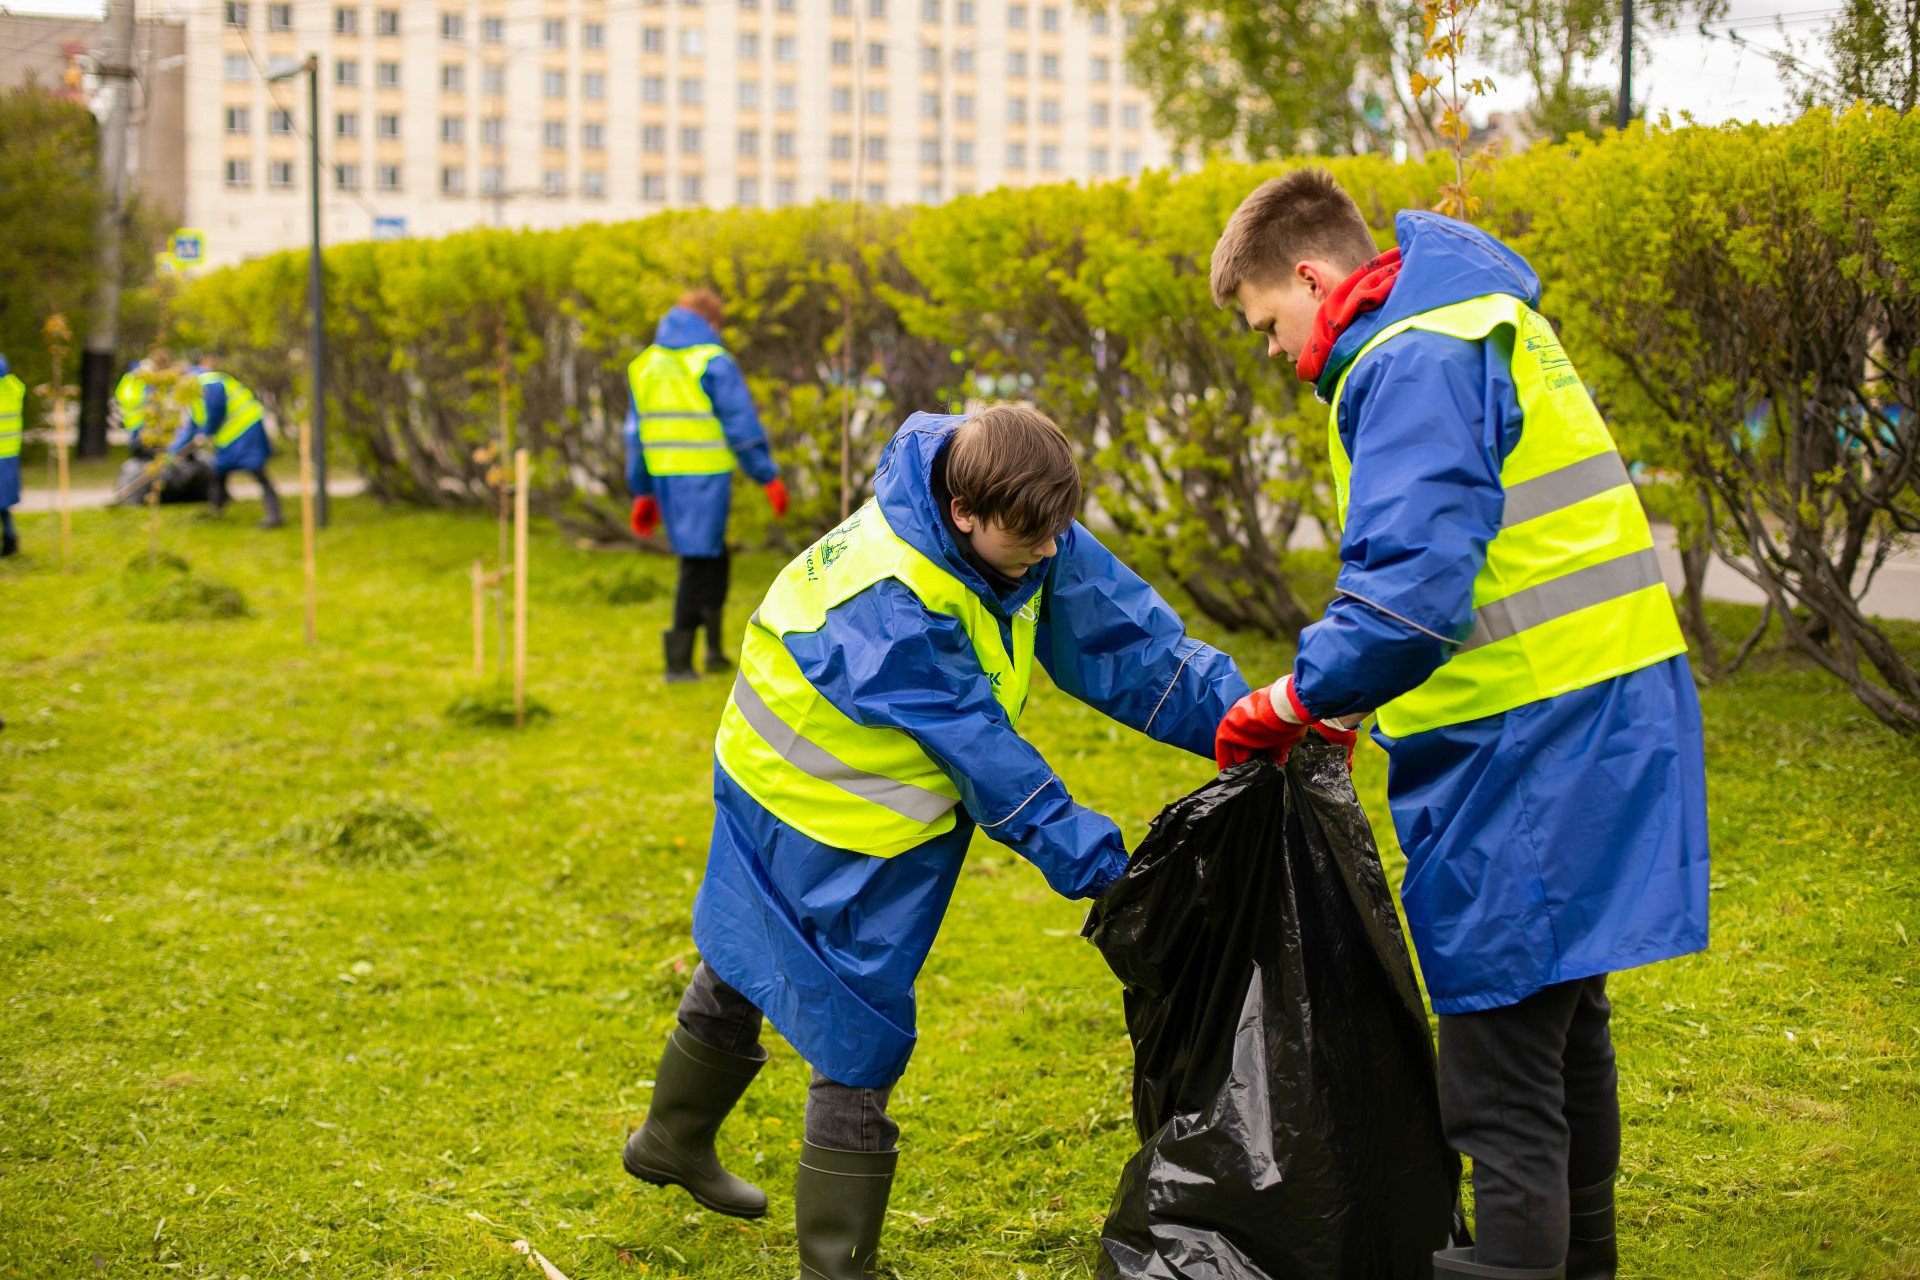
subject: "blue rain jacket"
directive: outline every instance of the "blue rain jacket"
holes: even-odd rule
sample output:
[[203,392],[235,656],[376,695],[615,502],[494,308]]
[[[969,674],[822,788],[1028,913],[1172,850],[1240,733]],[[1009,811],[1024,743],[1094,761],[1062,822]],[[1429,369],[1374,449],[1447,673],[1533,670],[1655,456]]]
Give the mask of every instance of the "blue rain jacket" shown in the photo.
[[[19,502],[21,493],[21,471],[19,455],[0,459],[0,509],[10,508]],[[5,356],[0,355],[0,378],[8,377],[11,371],[9,363]],[[24,422],[24,406],[23,402],[23,426]]]
[[[785,636],[785,644],[811,683],[850,719],[909,731],[953,779],[962,797],[955,830],[888,859],[823,845],[777,820],[715,764],[716,817],[706,875],[694,905],[693,934],[703,958],[719,977],[751,999],[810,1064],[837,1082],[859,1087],[888,1087],[903,1073],[916,1040],[914,982],[940,926],[976,824],[1035,864],[1056,892],[1071,898],[1094,897],[1122,873],[1128,858],[1120,832],[1107,817],[1077,805],[1044,759],[1008,722],[959,620],[929,612],[907,587],[888,579],[832,609],[818,632]],[[1211,758],[1216,724],[1248,687],[1229,657],[1188,637],[1175,611],[1078,523],[1060,537],[1058,555],[1036,566],[1003,598],[968,564],[942,524],[930,486],[931,465],[962,418],[916,414],[894,435],[881,460],[873,488],[887,520],[898,534],[968,585],[1004,621],[1040,593],[1035,657],[1063,691],[1157,740]]]
[[[1401,893],[1433,1006],[1442,1015],[1507,1006],[1546,986],[1703,950],[1707,943],[1708,851],[1701,715],[1687,660],[1676,658],[1512,711],[1396,739],[1373,730],[1389,757],[1389,804],[1408,863]],[[1500,467],[1524,429],[1504,344],[1409,331],[1367,356],[1344,387],[1341,436],[1354,465],[1336,596],[1322,620],[1303,631],[1294,674],[1302,704],[1320,718],[1369,711],[1424,682],[1472,627],[1472,585],[1503,516]],[[1403,269],[1383,308],[1363,315],[1339,338],[1318,387],[1323,400],[1372,334],[1411,314],[1496,292],[1539,303],[1539,280],[1523,258],[1478,229],[1430,213],[1402,211],[1395,222]]]
[[[675,554],[685,557],[711,558],[724,555],[733,479],[732,473],[653,477],[647,470],[640,445],[638,419],[631,403],[625,426],[628,489],[633,496],[655,495],[663,524]],[[731,355],[723,353],[708,363],[700,383],[712,402],[726,438],[742,469],[758,484],[765,485],[779,474],[742,372]],[[721,342],[705,318],[678,306],[669,310],[657,326],[654,343],[675,349]]]
[[[272,453],[264,417],[232,442],[215,450],[212,465],[218,473],[264,469]],[[204,422],[197,425],[189,419],[183,422],[170,447],[170,452],[179,453],[197,436],[214,437],[225,422],[227,407],[226,391],[222,384],[216,383],[201,387]],[[194,365],[186,371],[196,376],[209,370]]]

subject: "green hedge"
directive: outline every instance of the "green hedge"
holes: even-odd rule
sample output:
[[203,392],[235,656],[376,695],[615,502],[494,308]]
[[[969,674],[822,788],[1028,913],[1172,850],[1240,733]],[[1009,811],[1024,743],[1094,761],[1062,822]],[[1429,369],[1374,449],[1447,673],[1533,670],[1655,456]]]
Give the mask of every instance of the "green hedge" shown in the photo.
[[[951,408],[974,396],[1027,398],[1057,418],[1075,441],[1093,493],[1092,514],[1134,558],[1182,583],[1201,610],[1226,625],[1292,635],[1317,612],[1333,567],[1326,551],[1288,552],[1288,542],[1309,518],[1329,524],[1323,408],[1233,315],[1214,309],[1205,283],[1208,254],[1232,207],[1259,181],[1305,160],[1252,166],[1221,162],[1187,177],[1150,173],[1133,182],[996,191],[935,207],[865,211],[857,228],[851,208],[826,204],[780,211],[672,212],[637,222],[546,232],[476,231],[441,240],[349,245],[328,250],[331,419],[377,494],[431,505],[491,502],[481,450],[497,428],[497,335],[507,336],[514,430],[538,455],[537,507],[587,536],[624,536],[624,369],[679,290],[710,282],[729,300],[725,339],[746,370],[796,499],[796,536],[822,529],[839,514],[841,398],[851,396],[855,502],[886,437],[911,410]],[[1626,358],[1648,317],[1673,311],[1665,247],[1683,210],[1712,210],[1735,242],[1745,215],[1722,205],[1754,195],[1710,175],[1773,151],[1824,147],[1919,173],[1913,121],[1863,111],[1836,121],[1820,113],[1786,128],[1657,129],[1539,149],[1499,161],[1479,179],[1486,224],[1535,260],[1546,282],[1545,311],[1565,327],[1568,346],[1635,457],[1669,470],[1690,465],[1675,440],[1674,409],[1639,390],[1646,366]],[[304,254],[285,254],[203,277],[175,305],[176,340],[209,349],[281,411],[297,412]],[[1451,164],[1365,158],[1322,160],[1355,195],[1385,245],[1397,210],[1430,205]],[[843,297],[855,310],[854,386],[839,379]],[[1845,199],[1812,170],[1797,178],[1815,204]],[[1738,414],[1710,429],[1737,435]]]

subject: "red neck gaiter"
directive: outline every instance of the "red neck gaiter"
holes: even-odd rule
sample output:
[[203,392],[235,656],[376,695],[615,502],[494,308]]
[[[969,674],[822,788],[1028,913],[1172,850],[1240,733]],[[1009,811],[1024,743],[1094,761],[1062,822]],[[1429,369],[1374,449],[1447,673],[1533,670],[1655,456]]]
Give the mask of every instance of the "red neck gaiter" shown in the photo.
[[1317,382],[1331,356],[1336,341],[1360,314],[1379,308],[1388,297],[1400,270],[1401,254],[1397,247],[1371,259],[1345,279],[1321,304],[1315,316],[1313,332],[1296,365],[1297,374],[1303,381]]

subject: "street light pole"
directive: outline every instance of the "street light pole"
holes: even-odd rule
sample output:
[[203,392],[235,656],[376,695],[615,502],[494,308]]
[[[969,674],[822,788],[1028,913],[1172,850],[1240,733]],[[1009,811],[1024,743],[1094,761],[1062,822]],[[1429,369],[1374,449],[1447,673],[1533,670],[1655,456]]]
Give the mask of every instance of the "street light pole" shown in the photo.
[[329,523],[330,506],[327,491],[327,458],[325,424],[324,363],[324,292],[321,252],[321,205],[320,120],[318,84],[318,55],[310,54],[303,64],[268,77],[269,84],[305,74],[309,82],[310,253],[308,279],[310,386],[309,407],[316,525],[325,528]]
[[1630,125],[1632,118],[1631,92],[1632,86],[1633,18],[1633,0],[1622,0],[1622,26],[1621,77],[1619,99],[1617,106],[1617,128],[1623,131]]

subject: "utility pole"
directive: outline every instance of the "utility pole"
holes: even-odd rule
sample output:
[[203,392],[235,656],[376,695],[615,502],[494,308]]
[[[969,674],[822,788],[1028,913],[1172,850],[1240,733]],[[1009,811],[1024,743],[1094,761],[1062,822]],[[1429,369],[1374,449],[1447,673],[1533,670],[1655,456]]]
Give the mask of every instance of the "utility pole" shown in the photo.
[[126,204],[127,143],[133,75],[132,61],[135,27],[134,0],[110,0],[102,45],[96,60],[96,74],[101,78],[106,99],[100,146],[100,180],[103,198],[97,228],[97,267],[99,276],[93,321],[83,347],[81,362],[81,405],[78,453],[80,457],[104,457],[107,452],[108,408],[115,379],[123,233]]
[[1622,0],[1621,78],[1616,123],[1619,130],[1627,129],[1632,119],[1633,0]]
[[321,180],[320,143],[321,123],[318,87],[319,64],[317,54],[310,54],[302,64],[268,77],[268,83],[276,83],[303,74],[308,77],[309,127],[310,250],[308,280],[310,387],[309,413],[316,527],[329,526],[330,506],[327,490],[327,459],[325,421],[324,362],[324,295],[321,253]]

